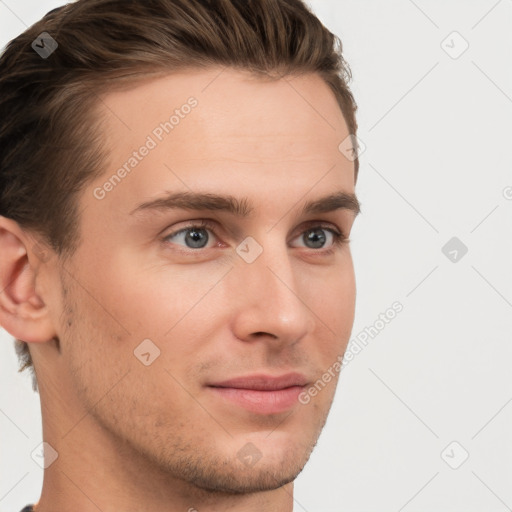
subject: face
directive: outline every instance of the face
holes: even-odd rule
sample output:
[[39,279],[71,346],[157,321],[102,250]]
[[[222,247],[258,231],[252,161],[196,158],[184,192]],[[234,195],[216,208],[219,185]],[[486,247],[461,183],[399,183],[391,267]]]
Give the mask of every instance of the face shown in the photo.
[[276,488],[293,480],[304,466],[326,420],[335,390],[338,373],[309,400],[298,399],[331,368],[345,349],[353,324],[355,295],[354,271],[349,246],[339,235],[349,237],[355,215],[344,195],[354,194],[354,164],[337,149],[349,132],[332,92],[316,74],[270,81],[234,70],[187,71],[153,80],[126,91],[106,93],[101,106],[110,158],[105,173],[86,188],[80,198],[81,245],[61,275],[63,293],[60,307],[52,310],[60,344],[60,363],[54,370],[70,382],[70,392],[107,437],[139,454],[150,467],[204,489],[235,493]]

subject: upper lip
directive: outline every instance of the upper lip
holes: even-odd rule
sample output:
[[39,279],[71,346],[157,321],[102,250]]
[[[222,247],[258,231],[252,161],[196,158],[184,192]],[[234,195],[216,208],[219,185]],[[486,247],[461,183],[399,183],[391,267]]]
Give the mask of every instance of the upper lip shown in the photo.
[[282,375],[276,376],[261,374],[257,374],[242,376],[226,380],[221,382],[217,382],[209,384],[210,387],[217,387],[255,390],[268,391],[279,390],[294,386],[305,386],[308,382],[305,376],[299,373],[288,373]]

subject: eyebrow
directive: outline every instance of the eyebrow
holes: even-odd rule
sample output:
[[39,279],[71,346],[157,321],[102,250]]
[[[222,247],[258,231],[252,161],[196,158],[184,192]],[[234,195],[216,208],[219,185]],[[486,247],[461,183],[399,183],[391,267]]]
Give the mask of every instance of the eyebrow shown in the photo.
[[[170,193],[163,197],[141,203],[131,211],[130,215],[147,211],[161,211],[171,209],[200,210],[223,211],[242,218],[248,217],[254,210],[249,199],[245,197],[239,199],[231,195],[221,195],[210,193],[177,192]],[[308,202],[302,208],[302,214],[315,214],[326,213],[342,209],[352,211],[355,217],[361,212],[360,204],[355,194],[339,191]]]

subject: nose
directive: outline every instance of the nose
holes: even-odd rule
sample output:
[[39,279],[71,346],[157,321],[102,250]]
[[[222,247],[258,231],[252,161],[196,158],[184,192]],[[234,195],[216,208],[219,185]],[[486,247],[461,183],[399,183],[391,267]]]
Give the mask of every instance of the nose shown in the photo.
[[315,316],[307,304],[307,291],[301,283],[305,283],[305,279],[299,279],[298,266],[293,264],[293,260],[285,246],[272,249],[264,249],[258,258],[251,263],[239,260],[229,277],[233,280],[231,289],[236,291],[233,298],[234,310],[232,329],[237,338],[245,341],[266,340],[274,347],[295,344],[313,331],[315,324]]

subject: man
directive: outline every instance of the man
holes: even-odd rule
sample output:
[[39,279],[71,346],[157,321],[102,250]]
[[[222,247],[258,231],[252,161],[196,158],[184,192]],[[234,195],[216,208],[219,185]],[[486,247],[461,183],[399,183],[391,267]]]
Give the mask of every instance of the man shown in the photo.
[[354,318],[355,278],[348,240],[359,206],[354,190],[357,174],[355,103],[346,83],[349,76],[338,41],[299,0],[82,0],[53,11],[9,44],[0,61],[0,323],[15,339],[23,368],[31,367],[40,396],[43,424],[44,483],[39,503],[26,509],[38,512],[91,511],[292,511],[293,482],[304,466],[325,424]]

